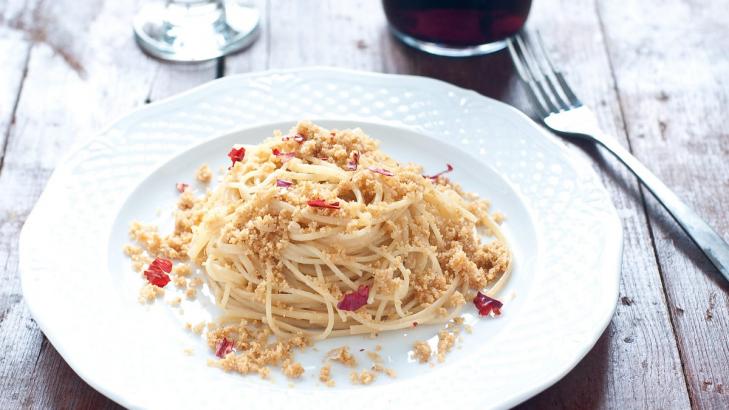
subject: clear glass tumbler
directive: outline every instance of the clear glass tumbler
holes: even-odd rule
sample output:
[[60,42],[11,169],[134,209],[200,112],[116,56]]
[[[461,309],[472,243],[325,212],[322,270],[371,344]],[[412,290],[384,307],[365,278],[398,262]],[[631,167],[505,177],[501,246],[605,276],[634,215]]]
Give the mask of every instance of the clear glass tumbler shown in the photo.
[[260,12],[254,7],[242,5],[235,2],[220,0],[166,0],[165,2],[153,3],[144,6],[134,18],[133,26],[136,39],[141,48],[151,55],[166,60],[184,62],[195,62],[209,60],[238,51],[248,46],[256,39],[259,30]]

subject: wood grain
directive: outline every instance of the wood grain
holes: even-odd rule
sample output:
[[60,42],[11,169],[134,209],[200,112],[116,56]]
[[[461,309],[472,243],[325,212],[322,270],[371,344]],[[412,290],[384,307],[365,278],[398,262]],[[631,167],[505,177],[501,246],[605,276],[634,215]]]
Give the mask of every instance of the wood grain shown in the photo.
[[[17,272],[17,238],[24,216],[9,205],[12,201],[6,186],[9,182],[19,184],[23,181],[13,181],[6,178],[4,173],[0,172],[0,252],[0,295],[0,393],[0,408],[11,408],[18,407],[23,398],[27,396],[38,351],[35,346],[40,344],[42,337],[35,327],[22,300]],[[26,39],[26,33],[16,28],[18,22],[28,15],[25,8],[34,6],[15,1],[9,2],[0,2],[2,13],[0,17],[0,49],[8,64],[3,64],[0,70],[0,137],[0,171],[4,168],[8,138],[11,126],[15,124],[15,111],[24,78],[30,44]],[[28,201],[28,207],[32,206],[35,200]],[[24,198],[11,198],[16,201]]]
[[14,7],[21,8],[20,4],[11,5],[6,2],[0,2],[0,49],[0,54],[3,58],[3,63],[0,67],[0,169],[2,165],[7,132],[11,124],[25,73],[30,44],[23,32],[9,27],[8,22],[16,19],[18,14],[22,14],[22,9],[14,11]]
[[0,164],[2,164],[4,148],[8,129],[12,121],[25,70],[29,48],[29,43],[25,41],[21,33],[0,27],[0,55],[7,56],[0,68]]
[[270,18],[271,12],[271,0],[247,0],[246,4],[256,7],[261,15],[259,36],[252,45],[238,53],[227,57],[223,59],[223,75],[229,75],[254,71],[264,70],[268,68],[268,55],[270,48],[270,38],[271,32],[276,32],[280,29],[272,29]]
[[[371,30],[371,23],[381,12],[381,5],[378,1],[362,0],[343,2],[336,0],[319,1],[315,0],[296,1],[272,0],[270,22],[271,32],[270,37],[269,68],[285,68],[302,66],[323,65],[368,70],[381,71],[381,56],[376,47],[372,47],[374,42]],[[384,26],[383,20],[377,20]]]
[[146,102],[153,102],[176,94],[217,78],[218,65],[224,65],[222,59],[196,64],[157,64],[156,71]]
[[[729,189],[729,137],[725,120],[729,111],[729,50],[726,40],[729,36],[729,28],[726,24],[726,1],[633,1],[622,5],[606,1],[600,2],[600,14],[603,20],[619,94],[634,153],[719,232],[729,239],[729,208],[727,197]],[[653,198],[649,197],[647,203],[650,225],[671,310],[693,405],[700,408],[725,408],[729,400],[729,288],[711,265]],[[653,18],[660,9],[660,19]]]
[[27,408],[50,409],[117,409],[121,407],[96,391],[78,377],[58,353],[48,340],[44,338],[37,364],[32,375],[32,384],[28,387],[31,392],[22,403],[22,407]]

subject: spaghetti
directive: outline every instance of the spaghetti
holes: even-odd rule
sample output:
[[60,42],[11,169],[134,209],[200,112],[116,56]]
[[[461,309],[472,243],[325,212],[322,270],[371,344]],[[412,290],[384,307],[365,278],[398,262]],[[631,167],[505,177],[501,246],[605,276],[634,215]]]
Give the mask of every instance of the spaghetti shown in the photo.
[[[219,185],[195,206],[197,217],[191,219],[191,237],[186,249],[190,259],[202,266],[218,305],[224,310],[223,321],[253,320],[262,322],[277,336],[305,335],[316,340],[334,336],[370,333],[408,328],[420,324],[443,323],[454,317],[477,290],[488,288],[487,296],[495,296],[508,278],[512,262],[507,243],[489,211],[489,202],[467,193],[441,175],[425,178],[419,165],[398,163],[378,149],[378,143],[359,130],[328,131],[309,122],[300,122],[286,137],[279,133],[255,146],[236,147],[230,152],[233,163]],[[493,238],[489,243],[482,243],[480,232]]]

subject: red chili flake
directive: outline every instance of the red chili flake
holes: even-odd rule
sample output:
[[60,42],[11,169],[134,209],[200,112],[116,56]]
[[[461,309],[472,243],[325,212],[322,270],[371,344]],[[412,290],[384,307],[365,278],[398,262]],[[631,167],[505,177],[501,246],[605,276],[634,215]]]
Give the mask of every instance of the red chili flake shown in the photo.
[[413,322],[412,326],[415,327],[417,327],[418,326],[418,322]]
[[234,342],[227,339],[228,338],[224,338],[217,342],[216,348],[215,355],[220,358],[224,358],[226,355],[232,351],[234,346]]
[[161,258],[157,258],[150,264],[150,268],[157,268],[165,272],[170,273],[172,269],[173,264],[171,260]]
[[499,316],[501,313],[500,309],[503,305],[503,303],[495,299],[478,292],[476,296],[473,301],[481,316],[491,315],[492,316]]
[[454,167],[450,164],[445,164],[447,165],[447,169],[436,174],[431,176],[423,176],[425,177],[435,181],[436,180],[442,175],[449,172],[453,171]]
[[360,156],[359,152],[355,151],[352,155],[352,159],[348,161],[347,166],[347,170],[353,171],[357,170],[358,165]]
[[321,199],[315,199],[313,200],[309,200],[307,203],[309,206],[314,207],[332,209],[340,209],[340,204],[337,200],[337,202],[328,203],[325,201]]
[[294,184],[293,183],[289,181],[278,179],[276,181],[276,186],[279,187],[287,188]]
[[295,157],[296,153],[295,152],[283,153],[279,150],[277,149],[273,149],[272,152],[274,156],[281,158],[282,162],[286,162],[292,158]]
[[235,163],[243,160],[245,156],[245,148],[241,147],[242,148],[232,148],[228,155],[232,162],[232,165],[235,165]]
[[391,171],[381,168],[372,167],[368,167],[367,169],[373,172],[386,176],[394,176],[394,172],[393,174]]
[[170,282],[170,278],[168,274],[172,269],[172,262],[169,260],[160,258],[156,258],[143,273],[148,282],[161,288],[166,286]]
[[337,304],[337,308],[341,310],[348,311],[355,311],[361,307],[367,304],[368,297],[369,293],[369,287],[365,285],[360,285],[357,291],[345,294],[341,301]]
[[283,137],[282,136],[282,141],[287,141],[290,139],[292,139],[300,144],[306,141],[306,137],[303,135],[298,133],[292,137],[288,135]]
[[188,184],[184,183],[177,183],[176,186],[176,190],[177,188],[178,192],[183,193],[189,186]]
[[148,282],[158,287],[162,288],[166,286],[171,280],[169,276],[165,273],[159,270],[150,270],[145,270],[144,275]]

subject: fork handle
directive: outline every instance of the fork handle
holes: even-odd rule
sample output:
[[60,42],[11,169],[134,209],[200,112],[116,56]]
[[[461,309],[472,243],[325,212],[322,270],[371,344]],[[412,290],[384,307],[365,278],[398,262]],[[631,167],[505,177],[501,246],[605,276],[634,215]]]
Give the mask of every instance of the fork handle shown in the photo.
[[729,282],[729,244],[717,233],[695,212],[688,206],[674,193],[654,174],[627,150],[620,145],[615,139],[608,137],[604,138],[596,138],[596,141],[613,154],[634,173],[645,186],[667,210],[693,241],[703,252],[724,277]]

